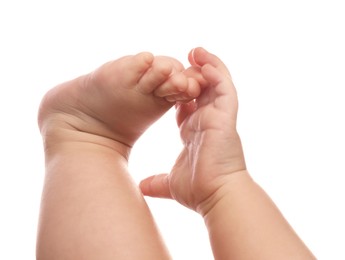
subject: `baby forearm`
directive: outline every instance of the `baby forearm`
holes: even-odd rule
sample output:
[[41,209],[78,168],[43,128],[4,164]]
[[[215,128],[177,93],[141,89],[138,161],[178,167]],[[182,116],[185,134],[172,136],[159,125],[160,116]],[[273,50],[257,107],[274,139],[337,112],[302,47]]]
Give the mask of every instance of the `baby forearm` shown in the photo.
[[216,259],[316,259],[295,233],[272,201],[268,196],[250,177],[247,172],[240,172],[232,181],[226,191],[222,190],[223,194],[214,206],[204,217],[208,229],[213,251]]
[[[54,153],[47,154],[45,185],[42,200],[39,232],[37,246],[37,253],[38,259],[127,259],[126,257],[137,259],[170,259],[167,251],[161,241],[152,218],[140,192],[127,171],[127,160],[112,149],[93,144],[65,143],[54,149]],[[137,245],[146,244],[145,254],[141,251],[136,250]],[[128,230],[136,230],[136,233],[128,232]],[[149,233],[150,237],[145,236]]]

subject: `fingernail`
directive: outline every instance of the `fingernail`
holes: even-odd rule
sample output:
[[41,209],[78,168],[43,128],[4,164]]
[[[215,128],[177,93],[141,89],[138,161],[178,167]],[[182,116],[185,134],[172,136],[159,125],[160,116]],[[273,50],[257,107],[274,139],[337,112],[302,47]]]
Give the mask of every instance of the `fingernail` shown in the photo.
[[191,56],[194,61],[195,61],[194,54],[196,48],[193,48],[190,53],[191,53]]

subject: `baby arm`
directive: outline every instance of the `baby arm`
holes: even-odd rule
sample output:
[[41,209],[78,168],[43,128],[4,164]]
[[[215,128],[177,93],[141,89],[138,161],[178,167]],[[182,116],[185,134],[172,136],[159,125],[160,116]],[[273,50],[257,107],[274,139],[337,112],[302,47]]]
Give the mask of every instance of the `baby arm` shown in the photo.
[[154,176],[142,181],[141,186],[143,193],[150,196],[171,198],[200,213],[203,217],[208,230],[215,259],[316,259],[295,233],[266,193],[251,178],[246,168],[241,142],[236,129],[237,106],[237,95],[229,72],[220,59],[201,48],[197,48],[189,54],[189,59],[192,66],[186,73],[198,77],[199,72],[208,84],[196,101],[179,105],[177,112],[177,122],[179,126],[184,147],[170,174]]
[[93,72],[55,87],[46,94],[41,104],[39,116],[39,124],[44,143],[46,163],[46,172],[41,207],[37,244],[37,259],[171,259],[160,236],[151,214],[139,189],[128,173],[127,164],[131,148],[142,133],[172,106],[174,100],[184,100],[194,93],[198,94],[198,86],[195,81],[187,79],[181,72],[183,68],[181,64],[173,59],[165,57],[155,57],[149,53],[142,53],[132,56],[127,56],[105,64]]

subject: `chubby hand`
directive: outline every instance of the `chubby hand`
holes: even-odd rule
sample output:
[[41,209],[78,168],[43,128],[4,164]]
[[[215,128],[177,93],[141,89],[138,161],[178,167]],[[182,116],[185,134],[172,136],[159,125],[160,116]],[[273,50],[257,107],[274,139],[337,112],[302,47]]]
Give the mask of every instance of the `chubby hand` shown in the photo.
[[171,198],[188,207],[203,214],[207,210],[203,207],[212,207],[209,203],[222,187],[228,184],[234,174],[245,171],[246,167],[240,139],[236,129],[236,122],[238,106],[237,94],[227,67],[218,57],[201,48],[191,50],[188,57],[191,65],[185,72],[188,76],[193,77],[203,86],[202,93],[195,100],[188,103],[178,105],[176,117],[184,147],[170,173],[152,176],[140,182],[140,187],[144,195],[165,198]]
[[110,147],[127,156],[131,147],[146,129],[169,109],[176,101],[183,102],[188,102],[199,95],[200,89],[197,81],[183,74],[184,69],[181,63],[172,58],[164,56],[154,56],[146,51],[135,55],[126,56],[106,63],[94,71],[70,81],[63,83],[49,91],[42,100],[39,115],[39,124],[46,148],[46,151],[53,147],[59,147],[67,142],[72,143],[88,143]]

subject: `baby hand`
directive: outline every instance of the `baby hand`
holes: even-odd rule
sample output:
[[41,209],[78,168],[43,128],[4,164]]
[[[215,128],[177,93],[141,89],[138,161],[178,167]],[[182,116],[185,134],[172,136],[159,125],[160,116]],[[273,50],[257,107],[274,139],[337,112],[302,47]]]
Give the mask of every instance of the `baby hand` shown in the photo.
[[216,56],[201,48],[196,48],[189,53],[189,60],[192,67],[185,72],[199,81],[202,79],[200,85],[204,85],[201,95],[194,101],[186,104],[180,104],[177,108],[177,121],[184,147],[170,173],[152,176],[142,181],[140,185],[142,192],[146,195],[156,197],[171,198],[188,207],[199,212],[206,212],[203,208],[215,195],[222,186],[228,183],[233,175],[246,170],[245,162],[240,139],[236,129],[236,123],[238,104],[236,91],[229,72],[224,63]]

